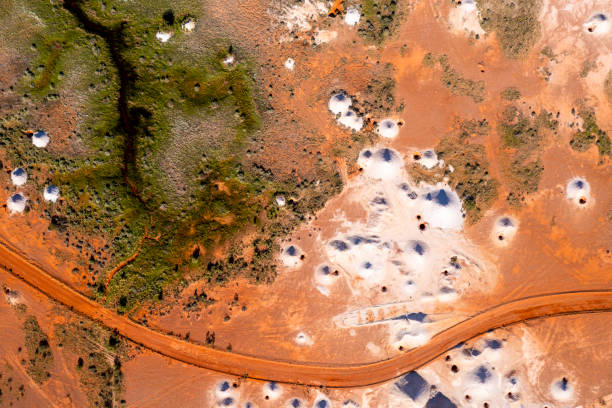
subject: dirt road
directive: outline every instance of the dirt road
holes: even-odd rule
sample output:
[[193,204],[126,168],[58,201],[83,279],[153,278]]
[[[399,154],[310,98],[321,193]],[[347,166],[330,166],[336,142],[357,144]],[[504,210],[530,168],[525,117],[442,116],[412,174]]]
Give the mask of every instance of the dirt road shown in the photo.
[[358,387],[380,383],[394,378],[423,365],[460,343],[492,329],[536,318],[568,314],[612,311],[612,289],[593,291],[579,291],[549,294],[518,299],[489,308],[437,334],[424,346],[410,350],[395,358],[365,365],[325,366],[303,363],[269,360],[217,350],[194,344],[151,330],[113,312],[77,292],[31,263],[25,258],[0,242],[0,266],[55,300],[119,333],[134,342],[163,355],[186,363],[227,374],[277,382],[334,387]]

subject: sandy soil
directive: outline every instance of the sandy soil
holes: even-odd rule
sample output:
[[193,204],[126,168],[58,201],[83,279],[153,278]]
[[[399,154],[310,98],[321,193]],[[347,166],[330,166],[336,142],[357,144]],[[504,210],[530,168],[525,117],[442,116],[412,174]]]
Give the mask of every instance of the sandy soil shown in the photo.
[[[260,46],[261,82],[269,92],[267,142],[254,146],[253,162],[265,163],[277,176],[309,178],[318,153],[328,156],[337,144],[350,144],[351,133],[336,122],[326,106],[332,92],[342,89],[358,100],[376,69],[388,62],[394,65],[395,99],[406,107],[393,115],[404,123],[397,138],[377,142],[410,157],[413,149],[431,148],[452,129],[456,119],[488,119],[491,131],[484,141],[492,176],[502,179],[498,122],[506,103],[500,97],[501,90],[514,85],[523,95],[517,104],[526,112],[545,109],[558,114],[559,128],[540,154],[545,168],[538,192],[529,196],[527,205],[520,211],[509,209],[503,199],[508,190],[502,185],[499,199],[477,225],[464,227],[465,239],[477,246],[483,257],[496,266],[494,287],[486,291],[474,291],[444,309],[446,314],[431,330],[440,331],[462,318],[503,301],[550,292],[612,287],[612,234],[608,227],[611,201],[609,158],[599,159],[596,146],[583,153],[573,152],[568,145],[577,117],[571,111],[585,98],[596,112],[599,125],[606,131],[612,127],[612,108],[603,91],[603,83],[612,65],[612,37],[591,35],[582,25],[592,14],[604,10],[606,2],[586,1],[573,5],[551,0],[545,1],[540,16],[542,35],[527,57],[516,61],[504,58],[494,34],[475,40],[456,28],[457,19],[449,19],[453,5],[445,1],[419,2],[382,50],[365,45],[354,29],[324,15],[311,22],[313,29],[337,31],[336,39],[312,47],[308,32],[297,32],[294,39],[266,10],[264,2],[255,0],[226,6],[224,2],[210,2],[209,10],[246,44],[253,40]],[[348,189],[328,202],[316,218],[296,231],[286,242],[297,245],[306,256],[296,269],[283,269],[271,286],[254,286],[240,279],[224,287],[208,287],[200,281],[185,289],[175,304],[136,312],[152,329],[203,344],[208,332],[215,332],[215,348],[282,360],[336,363],[374,362],[401,354],[390,344],[388,326],[337,327],[334,317],[361,307],[377,305],[379,298],[356,294],[343,270],[327,296],[318,289],[314,270],[326,260],[325,244],[349,225],[367,221],[368,212],[358,197],[359,188]],[[553,406],[585,405],[612,392],[605,379],[612,376],[604,362],[610,360],[608,335],[602,332],[611,318],[606,315],[563,317],[521,325],[502,332],[518,371],[526,377],[528,400]],[[219,398],[213,387],[225,377],[144,351],[125,366],[128,406],[162,406],[170,396],[186,406],[214,406]],[[86,293],[88,276],[70,272],[87,261],[80,253],[63,245],[63,237],[46,230],[48,226],[32,212],[24,216],[0,215],[0,237],[67,284]],[[81,406],[84,397],[65,367],[52,374],[64,382],[51,382],[41,390],[20,369],[14,349],[21,340],[18,319],[8,305],[1,306],[8,323],[2,326],[10,340],[1,351],[29,388],[23,407],[51,400],[60,406]],[[478,104],[466,96],[453,96],[440,81],[440,73],[422,65],[425,53],[446,54],[452,67],[468,79],[485,81],[485,101]],[[294,395],[311,405],[322,390],[287,387],[281,396],[272,401],[264,399],[263,382],[239,382],[236,400],[253,402],[263,406],[282,406]],[[328,392],[335,404],[354,397],[363,406],[392,406],[409,403],[397,396],[391,383],[375,389]],[[454,381],[442,357],[420,372],[426,379],[455,400],[462,397],[447,388]],[[589,181],[593,200],[584,208],[577,208],[564,197],[567,182],[578,175]],[[509,245],[499,247],[491,238],[492,226],[502,214],[517,218],[519,228]],[[550,385],[567,374],[575,389],[569,401],[555,402]],[[185,311],[184,306],[197,287],[217,302],[199,311]],[[49,116],[66,118],[58,132],[68,135],[76,117],[68,105],[49,108]],[[40,317],[52,312],[48,301],[32,292],[38,303],[30,308]],[[584,77],[579,75],[585,61],[595,61],[595,68]],[[347,185],[358,184],[358,177],[348,174],[338,158]],[[0,75],[3,88],[20,71]],[[539,54],[548,45],[557,57],[553,60]],[[288,56],[295,60],[295,69],[289,72],[283,65]],[[6,202],[5,191],[0,191],[0,201]],[[2,278],[19,285],[5,273]]]

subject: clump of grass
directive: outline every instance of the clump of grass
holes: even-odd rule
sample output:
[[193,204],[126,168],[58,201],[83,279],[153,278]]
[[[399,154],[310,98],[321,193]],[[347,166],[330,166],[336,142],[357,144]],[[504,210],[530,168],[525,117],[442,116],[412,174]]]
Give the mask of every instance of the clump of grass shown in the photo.
[[515,87],[508,87],[502,91],[501,96],[504,99],[508,101],[513,101],[517,100],[521,98],[521,94],[519,90]]
[[612,103],[612,71],[611,69],[608,73],[604,82],[604,91],[606,96],[608,100],[608,102]]
[[485,84],[483,80],[477,81],[465,78],[451,66],[446,55],[436,56],[430,53],[429,53],[424,56],[423,64],[428,67],[435,68],[438,64],[440,67],[442,72],[440,80],[444,86],[448,88],[453,95],[458,95],[471,97],[476,104],[484,101],[486,93]]
[[557,57],[553,50],[550,46],[546,45],[540,52],[540,54],[544,56],[550,60],[552,62],[557,62]]
[[361,36],[367,41],[377,44],[381,44],[384,40],[392,35],[398,25],[398,20],[401,16],[398,7],[398,2],[395,0],[360,0],[363,17],[358,31]]
[[489,133],[489,125],[485,118],[482,120],[469,120],[457,121],[454,131],[442,138],[435,148],[438,158],[443,159],[446,165],[444,169],[437,168],[427,169],[417,163],[415,163],[407,169],[413,181],[417,183],[423,181],[431,184],[443,181],[446,176],[452,188],[456,190],[463,203],[463,207],[466,213],[467,221],[471,224],[477,223],[496,200],[498,196],[498,181],[489,175],[489,164],[486,158],[485,147],[477,142]]
[[55,332],[57,337],[63,346],[76,355],[72,363],[91,406],[108,407],[121,405],[121,395],[124,389],[122,366],[122,361],[127,357],[128,345],[120,336],[81,316],[78,322],[68,324],[56,325]]
[[481,16],[480,26],[487,32],[495,32],[505,56],[512,58],[517,58],[523,56],[529,51],[536,41],[540,31],[540,25],[538,20],[538,16],[541,5],[541,0],[520,0],[509,2],[494,0],[481,0],[476,3]]
[[587,60],[583,62],[583,65],[579,75],[582,78],[586,78],[590,72],[597,68],[597,62],[594,60]]
[[570,146],[575,150],[579,152],[585,152],[594,142],[597,145],[600,156],[610,156],[610,139],[605,131],[604,131],[597,125],[595,114],[593,110],[583,109],[579,114],[583,120],[582,129],[575,133],[570,141]]
[[539,156],[539,151],[545,140],[546,132],[555,130],[558,126],[558,122],[552,119],[552,115],[544,110],[538,114],[528,117],[517,108],[509,105],[503,113],[500,125],[501,144],[505,151],[506,162],[503,169],[510,192],[506,199],[509,204],[514,207],[520,207],[528,194],[536,192],[544,169]]
[[50,370],[53,364],[53,355],[50,346],[48,336],[42,330],[37,320],[34,316],[28,316],[24,322],[25,340],[25,347],[28,354],[28,358],[26,370],[28,374],[37,384],[41,384],[47,381],[51,376]]
[[388,114],[395,108],[395,89],[396,85],[394,77],[394,68],[392,64],[387,64],[374,70],[371,75],[372,75],[365,88],[361,93],[361,97],[355,101],[354,105],[359,111],[382,115]]
[[473,120],[460,122],[457,131],[453,134],[442,139],[435,149],[440,159],[453,166],[454,171],[447,173],[451,186],[455,189],[462,200],[467,216],[468,222],[473,223],[478,222],[484,213],[496,201],[498,194],[498,181],[489,175],[489,167],[484,146],[474,143],[470,139],[488,133],[488,124],[486,120],[480,121]]

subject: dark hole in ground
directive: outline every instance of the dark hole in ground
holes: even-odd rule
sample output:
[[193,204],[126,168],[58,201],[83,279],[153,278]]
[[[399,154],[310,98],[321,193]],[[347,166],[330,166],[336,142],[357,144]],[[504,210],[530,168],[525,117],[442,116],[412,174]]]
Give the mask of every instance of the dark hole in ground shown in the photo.
[[167,25],[174,25],[175,21],[175,16],[173,10],[169,9],[170,10],[165,11],[162,16]]

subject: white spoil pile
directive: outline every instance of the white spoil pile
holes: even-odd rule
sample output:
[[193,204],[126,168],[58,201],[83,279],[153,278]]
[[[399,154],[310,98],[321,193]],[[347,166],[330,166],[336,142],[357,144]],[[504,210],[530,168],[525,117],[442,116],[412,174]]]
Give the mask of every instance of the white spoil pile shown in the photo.
[[396,121],[392,119],[387,118],[382,120],[379,125],[377,131],[379,135],[385,138],[393,138],[397,136],[399,132],[399,127]]
[[15,168],[11,173],[11,179],[12,183],[16,186],[20,186],[24,185],[27,181],[27,173],[21,168]]
[[349,25],[350,26],[354,26],[358,24],[360,20],[360,11],[353,7],[349,7],[346,12],[344,19],[345,24]]
[[40,130],[35,132],[34,132],[32,136],[32,141],[33,145],[39,148],[45,148],[48,144],[50,140],[48,133],[44,131]]
[[22,213],[25,209],[27,198],[21,193],[16,193],[8,198],[7,203],[7,207],[10,213]]
[[58,187],[54,185],[49,185],[44,189],[43,196],[45,200],[51,202],[55,203],[59,198],[60,193]]
[[590,194],[590,185],[586,180],[582,178],[576,177],[569,181],[566,188],[566,198],[574,203],[577,207],[585,207],[590,204],[592,200]]

